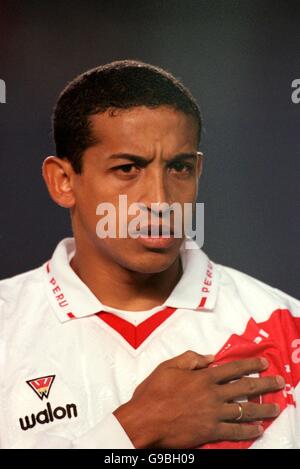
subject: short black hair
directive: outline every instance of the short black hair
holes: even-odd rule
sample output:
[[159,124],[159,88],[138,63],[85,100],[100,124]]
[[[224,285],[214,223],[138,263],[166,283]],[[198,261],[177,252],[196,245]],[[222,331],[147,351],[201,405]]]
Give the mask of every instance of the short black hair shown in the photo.
[[53,116],[53,131],[57,156],[70,161],[76,173],[80,173],[82,169],[82,153],[93,144],[93,137],[91,133],[89,117],[95,114],[104,112],[108,110],[127,109],[139,106],[154,108],[164,105],[168,105],[187,114],[193,115],[198,125],[198,144],[200,139],[202,123],[200,111],[195,99],[187,88],[169,72],[159,67],[135,60],[122,60],[99,66],[80,75],[70,82],[61,93],[55,106]]

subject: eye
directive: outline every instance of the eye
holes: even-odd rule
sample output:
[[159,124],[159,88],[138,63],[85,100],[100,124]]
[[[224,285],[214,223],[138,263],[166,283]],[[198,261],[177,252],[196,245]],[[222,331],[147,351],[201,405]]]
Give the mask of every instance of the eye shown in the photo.
[[132,163],[127,163],[129,164],[126,164],[114,167],[113,170],[117,175],[124,176],[133,176],[137,175],[140,169],[136,164]]
[[132,164],[128,164],[120,166],[116,169],[118,169],[123,172],[125,173],[129,173],[134,169],[132,168],[136,168],[136,165]]
[[133,172],[133,170],[138,170],[139,168],[133,163],[129,163],[127,164],[123,164],[120,166],[116,166],[114,169],[122,172],[128,174]]
[[181,161],[177,161],[170,164],[170,169],[174,171],[175,173],[179,174],[188,175],[194,172],[194,165],[190,163]]

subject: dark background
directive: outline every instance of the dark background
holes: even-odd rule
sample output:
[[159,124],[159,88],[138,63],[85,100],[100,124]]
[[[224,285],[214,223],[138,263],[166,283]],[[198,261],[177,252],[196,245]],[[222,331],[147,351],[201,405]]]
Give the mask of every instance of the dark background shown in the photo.
[[0,78],[5,80],[7,88],[7,104],[0,104],[0,279],[38,266],[47,259],[60,239],[71,234],[68,212],[54,205],[49,198],[41,178],[41,164],[44,157],[53,152],[50,117],[54,102],[62,87],[77,74],[103,63],[126,58],[139,59],[168,69],[188,86],[199,102],[205,122],[201,149],[206,153],[205,171],[200,185],[199,200],[205,202],[205,250],[214,261],[237,268],[299,298],[300,204],[299,187],[300,165],[300,106],[291,102],[291,81],[300,77],[300,2],[284,1],[217,0],[65,1],[0,1]]

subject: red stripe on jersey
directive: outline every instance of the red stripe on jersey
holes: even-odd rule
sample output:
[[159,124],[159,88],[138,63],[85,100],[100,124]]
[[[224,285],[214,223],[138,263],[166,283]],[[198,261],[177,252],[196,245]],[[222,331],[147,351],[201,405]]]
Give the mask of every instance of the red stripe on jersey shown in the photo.
[[204,307],[207,299],[207,297],[203,297],[202,296],[201,301],[199,305],[199,309],[200,308]]
[[[300,381],[300,318],[292,316],[289,310],[285,309],[277,309],[271,315],[267,321],[261,323],[257,323],[251,318],[244,332],[240,335],[233,334],[217,354],[214,363],[219,364],[225,363],[230,361],[258,356],[267,358],[269,363],[268,369],[262,372],[261,376],[275,375],[279,374],[284,377],[286,384],[285,389],[274,393],[265,394],[261,396],[261,403],[278,403],[282,411],[289,405],[296,405],[293,396],[293,391]],[[209,449],[244,449],[248,448],[253,444],[255,440],[248,440],[236,442],[227,441],[205,444],[200,448]],[[263,420],[263,425],[264,429],[268,428],[275,419]]]
[[149,336],[155,329],[159,326],[170,316],[176,311],[176,308],[167,307],[167,308],[154,314],[149,318],[144,321],[137,326],[135,326],[129,322],[124,319],[117,316],[111,313],[103,312],[98,313],[97,316],[105,322],[111,327],[119,333],[134,349],[137,349]]
[[72,319],[76,318],[74,317],[76,316],[72,313],[71,312],[67,313],[67,316]]

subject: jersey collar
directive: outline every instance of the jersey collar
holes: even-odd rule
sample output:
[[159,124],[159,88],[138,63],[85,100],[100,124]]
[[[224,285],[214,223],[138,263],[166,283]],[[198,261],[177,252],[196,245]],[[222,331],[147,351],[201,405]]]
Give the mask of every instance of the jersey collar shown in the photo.
[[[59,320],[63,322],[76,318],[80,318],[95,315],[101,311],[112,312],[117,310],[102,304],[71,268],[70,262],[75,253],[75,238],[64,238],[57,246],[50,260],[43,265],[48,299]],[[153,314],[165,308],[187,309],[209,311],[213,311],[217,298],[219,282],[219,273],[216,266],[200,248],[186,250],[181,248],[181,257],[183,268],[183,274],[180,280],[164,304],[152,309]]]

